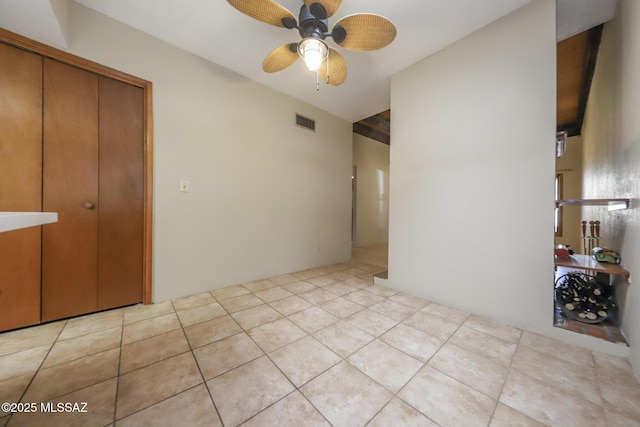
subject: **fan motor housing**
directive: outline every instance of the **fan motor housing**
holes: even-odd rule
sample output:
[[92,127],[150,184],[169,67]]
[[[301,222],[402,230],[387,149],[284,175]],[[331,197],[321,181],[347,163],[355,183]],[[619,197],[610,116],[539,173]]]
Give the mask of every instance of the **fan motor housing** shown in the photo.
[[[318,6],[323,10],[313,10],[317,13],[314,15],[305,4],[302,5],[299,16],[299,33],[303,38],[312,37],[323,39],[325,39],[328,28],[328,21],[326,18],[326,13],[320,4],[317,3],[312,6]],[[324,15],[324,19],[320,18]]]

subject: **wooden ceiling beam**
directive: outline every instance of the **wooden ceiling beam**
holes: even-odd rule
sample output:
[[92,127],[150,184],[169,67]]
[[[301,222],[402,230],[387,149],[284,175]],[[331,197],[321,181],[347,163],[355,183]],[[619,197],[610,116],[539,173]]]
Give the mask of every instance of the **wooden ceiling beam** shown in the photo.
[[368,126],[366,126],[360,122],[355,122],[357,123],[353,123],[353,132],[390,146],[390,136],[374,129]]

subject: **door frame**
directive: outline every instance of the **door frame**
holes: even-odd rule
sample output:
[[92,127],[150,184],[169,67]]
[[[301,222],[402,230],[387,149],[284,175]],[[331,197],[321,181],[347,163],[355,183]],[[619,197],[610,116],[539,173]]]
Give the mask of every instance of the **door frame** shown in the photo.
[[60,50],[22,36],[4,29],[0,28],[0,42],[25,50],[101,75],[108,77],[142,88],[144,93],[144,184],[143,271],[142,295],[144,304],[152,304],[152,200],[153,178],[153,125],[152,102],[152,83],[148,81]]

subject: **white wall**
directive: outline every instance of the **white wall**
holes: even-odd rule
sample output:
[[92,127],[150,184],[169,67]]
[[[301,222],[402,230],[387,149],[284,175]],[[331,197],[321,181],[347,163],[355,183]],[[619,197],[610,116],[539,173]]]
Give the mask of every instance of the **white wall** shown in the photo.
[[[70,1],[69,50],[75,54],[153,82],[154,110],[154,230],[153,289],[155,302],[243,282],[350,259],[350,225],[352,124],[248,80],[230,71],[192,55]],[[316,120],[316,134],[295,126],[295,112]],[[179,182],[182,178],[190,181],[191,192],[179,193]]]
[[[389,260],[389,285],[431,300],[582,345],[609,347],[601,340],[553,328],[553,233],[556,108],[556,40],[555,1],[536,0],[394,76],[392,80],[391,107],[394,117],[391,164]],[[615,348],[610,350],[624,353],[626,348]]]
[[361,135],[353,133],[353,164],[357,167],[356,236],[355,247],[361,247],[384,243],[388,241],[389,184],[389,160],[390,146]]
[[584,217],[598,219],[602,222],[602,246],[614,248],[621,253],[623,266],[631,273],[632,284],[628,288],[623,284],[619,285],[621,301],[624,307],[624,316],[622,320],[622,329],[631,346],[630,359],[636,373],[640,375],[640,294],[638,279],[640,275],[640,119],[640,27],[640,2],[633,0],[619,0],[615,19],[605,24],[583,128],[584,158],[584,179],[583,190],[585,198],[632,198],[632,208],[624,211],[608,212],[606,208],[585,208]]

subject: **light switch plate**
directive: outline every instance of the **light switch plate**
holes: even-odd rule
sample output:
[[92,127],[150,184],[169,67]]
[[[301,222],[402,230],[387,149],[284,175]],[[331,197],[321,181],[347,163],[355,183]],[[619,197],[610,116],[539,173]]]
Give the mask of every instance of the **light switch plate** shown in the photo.
[[180,183],[180,192],[189,192],[189,181],[183,180],[181,180]]

